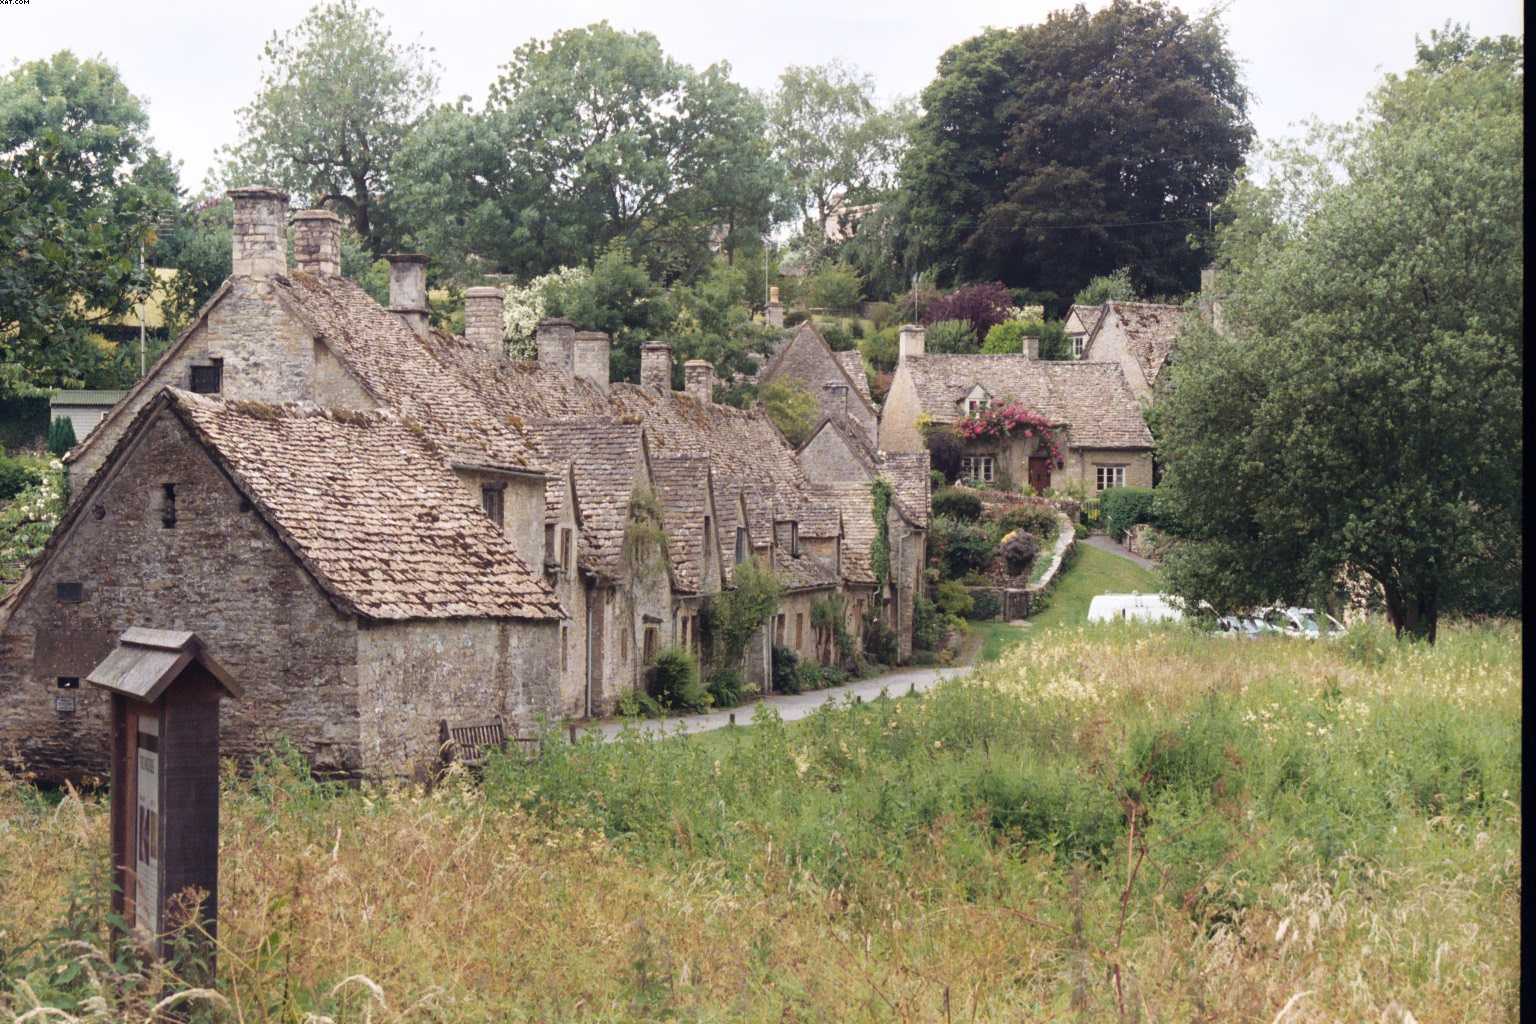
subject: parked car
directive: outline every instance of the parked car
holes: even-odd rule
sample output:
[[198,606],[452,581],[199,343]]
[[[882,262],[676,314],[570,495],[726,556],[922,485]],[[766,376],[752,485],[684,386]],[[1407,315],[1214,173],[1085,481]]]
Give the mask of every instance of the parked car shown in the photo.
[[1091,599],[1087,615],[1087,622],[1133,621],[1146,622],[1182,621],[1184,613],[1174,600],[1165,595],[1132,593],[1128,594],[1100,594]]
[[1316,638],[1323,636],[1331,637],[1341,635],[1345,630],[1342,624],[1324,612],[1319,616],[1312,608],[1292,607],[1273,607],[1258,609],[1254,614],[1269,631],[1289,636]]
[[1270,630],[1262,622],[1250,616],[1236,615],[1218,617],[1217,622],[1218,635],[1248,639],[1255,639]]

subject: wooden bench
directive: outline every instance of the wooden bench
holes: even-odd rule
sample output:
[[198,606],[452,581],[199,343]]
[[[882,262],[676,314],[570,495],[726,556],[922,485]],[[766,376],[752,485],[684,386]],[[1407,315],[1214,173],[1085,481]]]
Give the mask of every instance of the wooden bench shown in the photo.
[[[509,739],[502,716],[498,716],[487,723],[452,725],[446,720],[439,720],[439,737],[441,759],[445,765],[456,762],[472,768],[482,767],[491,750],[505,752],[508,748]],[[540,740],[536,737],[511,736],[510,740],[528,760],[538,755]]]

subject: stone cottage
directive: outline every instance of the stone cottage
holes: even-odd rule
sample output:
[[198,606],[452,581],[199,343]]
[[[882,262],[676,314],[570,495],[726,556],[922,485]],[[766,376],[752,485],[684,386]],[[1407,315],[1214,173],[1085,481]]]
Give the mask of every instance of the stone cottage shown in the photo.
[[209,398],[166,387],[140,405],[71,504],[40,558],[0,606],[0,746],[46,777],[106,770],[108,701],[79,683],[130,626],[194,630],[245,688],[245,696],[221,709],[221,748],[247,761],[287,738],[327,772],[402,773],[436,757],[438,719],[481,721],[498,714],[522,729],[555,714],[556,632],[563,614],[554,593],[459,482],[447,456],[418,425],[388,412],[356,413]]
[[798,326],[789,341],[783,344],[758,373],[759,386],[778,381],[791,381],[803,387],[818,403],[821,418],[835,417],[850,420],[872,445],[877,440],[879,412],[874,404],[860,354],[855,350],[834,353],[812,322],[808,320]]
[[924,424],[950,425],[1014,402],[1045,418],[1057,441],[1061,461],[1053,459],[1037,437],[1016,436],[967,444],[960,475],[978,484],[1028,485],[1039,491],[1078,484],[1090,493],[1115,486],[1152,486],[1152,439],[1138,402],[1119,363],[1092,361],[1046,361],[1029,351],[1016,355],[925,355],[923,329],[910,324],[901,331],[898,367],[881,414],[880,445],[882,450],[914,452],[925,450]]
[[1073,328],[1083,328],[1081,358],[1090,361],[1115,363],[1119,365],[1132,392],[1140,403],[1149,405],[1154,401],[1159,382],[1174,353],[1177,339],[1187,313],[1184,307],[1159,303],[1111,301],[1098,308],[1097,317],[1090,313],[1079,314],[1080,307],[1074,306],[1067,325],[1069,335],[1077,346],[1078,337]]

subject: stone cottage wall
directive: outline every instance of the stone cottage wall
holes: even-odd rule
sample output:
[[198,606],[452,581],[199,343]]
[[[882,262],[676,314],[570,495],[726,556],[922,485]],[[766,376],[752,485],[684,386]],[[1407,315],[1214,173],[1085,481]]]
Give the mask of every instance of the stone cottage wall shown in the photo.
[[[109,699],[82,682],[126,629],[134,626],[194,631],[245,689],[244,698],[221,704],[221,752],[245,762],[269,750],[281,737],[291,740],[322,769],[360,769],[355,631],[254,511],[243,508],[240,494],[170,411],[165,409],[103,483],[0,633],[0,752],[14,747],[28,767],[48,777],[107,771]],[[175,527],[163,526],[165,483],[175,484]],[[77,604],[58,600],[60,583],[80,583],[83,598]],[[60,676],[82,679],[79,689],[59,689]]]

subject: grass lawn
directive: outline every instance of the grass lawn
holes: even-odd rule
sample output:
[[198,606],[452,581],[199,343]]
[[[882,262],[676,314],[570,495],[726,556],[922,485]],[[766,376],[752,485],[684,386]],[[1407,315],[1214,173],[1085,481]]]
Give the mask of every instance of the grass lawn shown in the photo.
[[1002,622],[977,623],[972,626],[984,637],[978,661],[983,663],[996,660],[1006,649],[1028,637],[1059,626],[1084,625],[1089,604],[1093,597],[1104,593],[1155,592],[1160,588],[1156,575],[1128,560],[1091,546],[1079,543],[1073,561],[1060,576],[1046,608],[1030,618],[1028,627],[1013,626]]

